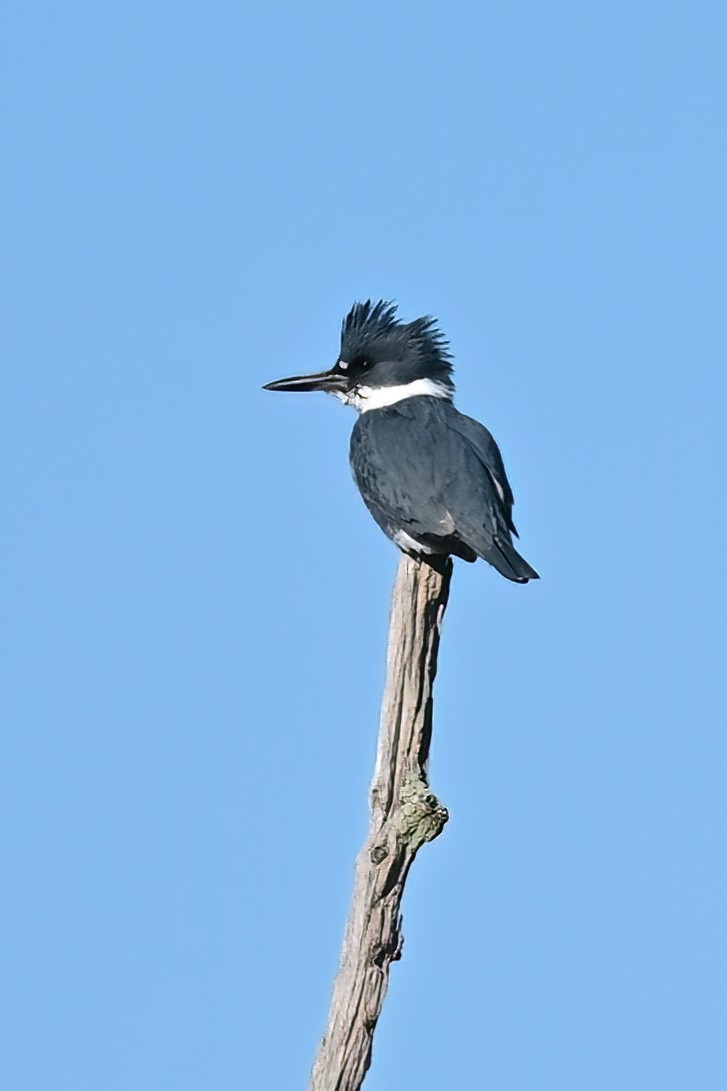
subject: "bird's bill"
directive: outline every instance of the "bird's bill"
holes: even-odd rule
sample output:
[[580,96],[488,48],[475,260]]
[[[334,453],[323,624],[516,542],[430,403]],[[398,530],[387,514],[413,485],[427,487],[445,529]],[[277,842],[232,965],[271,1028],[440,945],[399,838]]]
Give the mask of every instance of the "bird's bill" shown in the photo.
[[264,385],[263,389],[275,391],[298,392],[321,391],[332,393],[347,390],[348,382],[345,376],[335,369],[332,369],[321,373],[291,377],[273,381]]

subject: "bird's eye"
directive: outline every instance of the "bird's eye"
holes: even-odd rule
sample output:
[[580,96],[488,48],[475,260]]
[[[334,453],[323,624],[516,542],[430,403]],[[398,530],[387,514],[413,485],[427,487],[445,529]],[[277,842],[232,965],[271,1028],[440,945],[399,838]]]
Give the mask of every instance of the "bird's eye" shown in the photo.
[[352,360],[351,365],[354,368],[360,371],[367,371],[372,365],[373,361],[367,356],[363,355],[359,355]]

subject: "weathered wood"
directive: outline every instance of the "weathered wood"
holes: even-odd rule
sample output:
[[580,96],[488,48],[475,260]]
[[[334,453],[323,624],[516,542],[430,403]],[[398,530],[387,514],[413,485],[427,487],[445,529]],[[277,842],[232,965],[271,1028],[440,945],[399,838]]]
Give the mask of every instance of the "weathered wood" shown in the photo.
[[390,963],[402,956],[401,908],[405,880],[420,846],[438,836],[447,820],[447,812],[428,788],[427,767],[432,725],[432,690],[436,672],[441,622],[448,599],[452,565],[448,558],[437,567],[402,555],[393,591],[387,660],[387,676],[382,707],[375,772],[371,787],[371,818],[368,836],[357,859],[354,893],[344,937],[339,971],[334,983],[328,1023],[312,1072],[310,1091],[358,1091],[370,1066],[373,1036],[386,993]]

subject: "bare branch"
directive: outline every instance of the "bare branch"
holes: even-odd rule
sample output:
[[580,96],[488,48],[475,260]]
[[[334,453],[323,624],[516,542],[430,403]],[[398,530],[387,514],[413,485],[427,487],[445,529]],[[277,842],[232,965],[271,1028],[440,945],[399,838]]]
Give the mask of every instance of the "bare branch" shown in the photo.
[[448,558],[436,566],[402,556],[393,591],[387,661],[387,678],[382,707],[375,774],[371,786],[371,821],[367,839],[357,859],[354,894],[343,941],[340,968],[334,984],[328,1023],[312,1072],[310,1091],[359,1091],[370,1063],[373,1037],[387,988],[390,963],[402,957],[401,907],[405,880],[420,846],[438,836],[447,820],[447,812],[428,788],[427,768],[432,726],[432,689],[436,672],[441,622],[448,599],[452,565]]

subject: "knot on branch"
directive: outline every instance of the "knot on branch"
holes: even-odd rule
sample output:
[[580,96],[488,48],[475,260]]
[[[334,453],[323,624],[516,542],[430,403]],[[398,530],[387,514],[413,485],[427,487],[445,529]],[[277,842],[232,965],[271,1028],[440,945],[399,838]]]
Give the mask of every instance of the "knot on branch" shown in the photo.
[[401,930],[401,918],[399,917],[397,924],[392,926],[392,930],[387,942],[381,944],[372,951],[372,961],[377,967],[382,968],[386,967],[390,962],[400,960],[402,955],[404,939]]
[[440,834],[448,818],[448,812],[421,778],[413,776],[403,782],[400,792],[396,820],[399,834],[415,853],[425,843],[434,839]]

